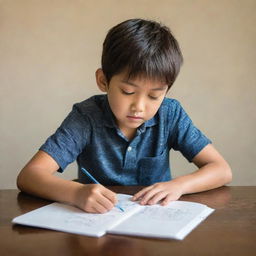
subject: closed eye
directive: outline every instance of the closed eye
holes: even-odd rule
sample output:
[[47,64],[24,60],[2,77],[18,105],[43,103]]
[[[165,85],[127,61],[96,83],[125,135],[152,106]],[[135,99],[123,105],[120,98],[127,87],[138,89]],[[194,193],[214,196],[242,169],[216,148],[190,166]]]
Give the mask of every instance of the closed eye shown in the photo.
[[131,95],[135,93],[133,92],[128,92],[121,89],[121,92],[126,95]]
[[149,98],[153,100],[156,100],[160,97],[157,97],[149,95]]

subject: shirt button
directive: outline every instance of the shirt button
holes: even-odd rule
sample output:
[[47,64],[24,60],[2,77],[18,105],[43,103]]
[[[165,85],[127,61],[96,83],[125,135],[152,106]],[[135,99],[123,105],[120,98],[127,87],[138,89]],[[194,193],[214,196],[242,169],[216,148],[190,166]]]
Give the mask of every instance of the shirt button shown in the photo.
[[129,153],[132,149],[132,147],[129,146],[128,149]]

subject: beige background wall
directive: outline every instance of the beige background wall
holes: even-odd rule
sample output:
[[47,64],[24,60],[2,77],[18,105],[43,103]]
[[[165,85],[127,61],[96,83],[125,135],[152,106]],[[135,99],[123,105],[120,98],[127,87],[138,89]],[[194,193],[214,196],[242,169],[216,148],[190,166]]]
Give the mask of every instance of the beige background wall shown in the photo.
[[[229,162],[233,169],[234,177],[232,185],[256,185],[255,163],[256,155],[256,138],[255,134],[256,118],[256,87],[255,80],[256,58],[256,37],[255,33],[256,19],[256,0],[218,0],[214,1],[198,0],[143,0],[139,1],[95,0],[0,0],[0,188],[15,188],[15,179],[19,171],[37,150],[44,141],[57,127],[70,110],[73,104],[99,92],[95,85],[94,72],[100,65],[102,42],[109,28],[125,19],[137,17],[155,19],[170,26],[181,46],[185,60],[179,77],[168,96],[179,99],[196,124],[213,140],[214,144]],[[172,167],[174,176],[194,170],[194,166],[187,163],[178,152],[172,154]],[[63,176],[69,179],[76,176],[76,165],[72,164]]]

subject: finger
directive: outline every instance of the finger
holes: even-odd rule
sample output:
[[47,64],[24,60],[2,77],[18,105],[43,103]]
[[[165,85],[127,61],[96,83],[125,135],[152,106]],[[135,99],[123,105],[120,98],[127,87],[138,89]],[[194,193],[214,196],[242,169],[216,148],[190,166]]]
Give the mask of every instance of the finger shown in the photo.
[[145,192],[146,193],[151,189],[152,189],[153,186],[149,186],[145,188],[136,193],[133,197],[132,200],[135,201],[139,199],[144,196]]
[[95,203],[93,207],[92,208],[92,213],[102,213],[102,214],[107,212],[108,211],[104,206],[99,203]]
[[92,213],[103,213],[107,211],[107,209],[99,203],[97,202],[95,198],[94,199],[90,198],[91,199],[88,199],[85,205],[81,209],[85,211],[85,212]]
[[148,202],[152,199],[154,195],[160,192],[159,188],[152,188],[151,190],[147,191],[148,192],[144,194],[142,198],[140,203],[143,205],[148,204]]
[[101,193],[105,196],[103,197],[105,197],[115,205],[117,202],[117,197],[116,193],[115,193],[112,191],[106,188],[105,188],[104,192]]
[[98,184],[94,185],[98,187],[94,190],[95,195],[99,196],[99,195],[107,199],[114,204],[118,203],[117,202],[117,198],[116,193],[115,193],[112,191],[108,189],[102,185],[100,184]]
[[177,197],[176,197],[172,194],[168,194],[164,200],[162,201],[161,205],[164,206],[168,205],[171,201],[174,201],[178,199]]
[[150,205],[156,204],[164,198],[166,197],[167,193],[168,192],[162,191],[161,191],[157,193],[148,201],[149,206]]
[[115,204],[106,197],[104,196],[106,195],[102,194],[98,196],[96,200],[96,202],[106,209],[107,211],[111,210],[114,206]]

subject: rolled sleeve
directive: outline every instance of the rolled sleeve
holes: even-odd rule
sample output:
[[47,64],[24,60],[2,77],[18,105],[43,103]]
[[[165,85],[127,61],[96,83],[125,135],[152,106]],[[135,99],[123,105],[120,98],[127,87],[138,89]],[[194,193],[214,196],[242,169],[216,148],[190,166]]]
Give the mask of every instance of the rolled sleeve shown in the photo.
[[169,129],[173,132],[170,135],[170,143],[172,148],[181,152],[184,157],[190,162],[192,162],[192,160],[204,147],[212,142],[194,125],[192,121],[187,114],[178,101],[174,100],[176,101],[176,108],[174,113],[171,113],[173,121],[172,124],[172,129]]

